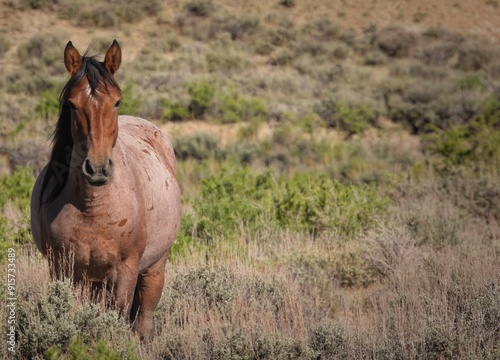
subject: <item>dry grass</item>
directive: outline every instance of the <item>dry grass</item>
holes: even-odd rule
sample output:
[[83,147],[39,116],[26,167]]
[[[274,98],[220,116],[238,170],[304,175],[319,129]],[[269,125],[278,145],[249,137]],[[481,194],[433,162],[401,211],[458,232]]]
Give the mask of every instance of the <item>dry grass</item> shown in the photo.
[[[126,332],[100,333],[116,351],[126,354],[129,343],[138,358],[179,359],[224,358],[272,359],[283,358],[311,359],[318,358],[444,358],[463,359],[480,358],[493,359],[498,357],[500,302],[500,247],[497,237],[479,240],[470,234],[483,232],[484,223],[473,225],[459,244],[417,245],[420,237],[401,220],[404,207],[387,223],[381,222],[370,232],[357,239],[359,245],[341,243],[335,235],[315,237],[285,232],[265,232],[241,239],[239,246],[227,247],[222,244],[207,258],[203,252],[193,252],[189,257],[174,259],[167,267],[167,278],[163,296],[156,314],[157,336],[150,345],[141,344]],[[52,288],[45,261],[35,254],[24,253],[18,256],[18,313],[26,312],[32,324],[40,321],[33,305],[46,306],[63,300],[50,294]],[[370,276],[373,285],[366,287],[345,287],[339,277],[339,270],[350,268],[344,275],[354,276],[352,271]],[[95,320],[95,328],[86,328],[81,334],[89,344],[95,344],[97,331],[111,318],[100,310],[101,314]],[[88,296],[77,291],[68,303],[72,313],[87,314]],[[80,317],[60,316],[51,331],[72,330]],[[21,336],[18,344],[25,349],[27,339]],[[360,257],[358,262],[347,261],[355,254]]]

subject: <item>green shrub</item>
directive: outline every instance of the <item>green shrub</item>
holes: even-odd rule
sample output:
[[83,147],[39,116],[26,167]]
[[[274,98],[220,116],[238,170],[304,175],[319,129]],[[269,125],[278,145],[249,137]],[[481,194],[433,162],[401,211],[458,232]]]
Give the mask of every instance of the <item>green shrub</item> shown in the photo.
[[484,73],[480,72],[478,73],[474,73],[465,75],[463,78],[459,79],[458,84],[460,88],[460,89],[465,90],[484,90],[485,88],[486,77]]
[[7,202],[11,201],[18,204],[19,209],[23,210],[29,208],[31,196],[31,192],[34,184],[33,172],[31,168],[18,167],[11,175],[0,175],[0,187],[2,190],[0,193],[0,210],[4,209]]
[[[451,126],[460,125],[470,122],[480,111],[480,105],[488,95],[475,89],[470,90],[464,89],[460,92],[455,84],[445,81],[437,81],[434,79],[429,79],[424,81],[418,80],[413,80],[400,88],[386,91],[385,98],[389,116],[392,120],[409,125],[415,134],[432,132],[438,129],[446,129]],[[463,86],[469,86],[467,83]]]
[[340,129],[346,131],[350,134],[356,134],[361,132],[376,124],[378,115],[371,105],[367,104],[356,105],[354,106],[339,102],[337,105],[337,115]]
[[188,213],[184,213],[181,219],[181,223],[180,228],[175,241],[171,249],[170,255],[170,259],[174,261],[177,259],[181,259],[186,258],[190,254],[194,252],[201,252],[206,250],[208,248],[197,238],[196,227],[196,223],[193,215]]
[[297,174],[292,178],[281,182],[273,194],[273,203],[274,215],[278,224],[284,228],[299,230],[315,233],[320,233],[326,231],[336,232],[346,236],[353,236],[366,229],[374,222],[376,213],[383,217],[388,201],[378,198],[374,186],[362,186],[344,185],[337,181],[323,176],[316,176],[309,174]]
[[355,134],[360,133],[376,124],[378,117],[378,115],[371,105],[367,104],[350,104],[340,101],[333,100],[332,98],[327,98],[317,105],[315,111],[325,122],[327,126],[348,132],[348,134]]
[[208,306],[214,306],[222,310],[226,310],[228,306],[237,297],[238,285],[236,275],[228,271],[221,268],[214,271],[207,268],[198,268],[184,274],[178,274],[174,280],[169,290],[169,297],[167,301],[171,303],[171,311],[175,307],[177,301],[187,300],[194,307],[198,301],[202,303],[206,301]]
[[55,91],[55,87],[52,89],[43,91],[40,95],[40,98],[35,108],[35,114],[40,117],[46,120],[52,119],[56,118],[59,112],[59,94]]
[[317,358],[322,359],[349,358],[346,349],[348,342],[347,336],[343,328],[332,323],[323,322],[311,329],[308,335],[310,347],[317,353]]
[[243,140],[228,145],[224,150],[225,154],[225,158],[234,160],[238,163],[245,165],[251,164],[259,158],[262,153],[261,145],[251,140]]
[[39,354],[44,354],[50,347],[55,345],[62,348],[67,348],[71,341],[72,337],[77,335],[77,329],[74,323],[68,320],[72,313],[72,305],[74,301],[74,297],[70,283],[56,282],[50,285],[48,296],[35,299],[36,295],[41,296],[41,294],[28,294],[28,298],[18,302],[18,318],[19,350],[21,355],[26,358],[34,358]]
[[18,336],[19,352],[22,358],[36,358],[41,354],[45,354],[50,358],[57,359],[62,354],[74,356],[78,359],[87,359],[83,356],[89,351],[94,354],[95,358],[108,358],[97,356],[102,352],[114,356],[111,358],[121,358],[128,355],[128,358],[134,358],[132,349],[129,343],[130,329],[128,324],[114,311],[104,311],[99,305],[87,304],[83,305],[79,304],[73,291],[73,285],[68,281],[56,281],[49,284],[47,294],[39,286],[37,290],[19,287],[17,308],[18,312]]
[[188,109],[194,118],[203,118],[208,109],[213,106],[213,102],[215,91],[214,87],[211,82],[205,81],[195,81],[189,85],[188,92],[191,97],[188,107]]
[[248,97],[240,95],[233,85],[229,85],[218,94],[216,100],[218,104],[214,110],[215,112],[214,116],[223,123],[233,123],[243,121],[251,120],[255,118],[262,118],[266,116],[268,112],[266,104],[264,100],[258,97]]
[[[89,346],[82,341],[81,337],[78,336],[72,340],[68,347],[68,351],[64,352],[66,356],[73,360],[102,360],[106,359],[113,360],[127,359],[134,360],[137,358],[131,347],[130,350],[127,354],[123,354],[112,349],[109,346],[105,341],[99,340],[95,345]],[[54,345],[45,352],[45,358],[49,360],[54,360],[61,359],[63,352],[58,346]]]
[[206,178],[202,183],[200,194],[193,201],[193,229],[190,233],[196,237],[209,243],[223,239],[230,240],[235,238],[242,227],[250,233],[270,227],[286,229],[315,234],[326,232],[338,233],[344,236],[354,236],[369,228],[378,216],[385,216],[387,201],[378,197],[373,186],[362,186],[344,185],[325,176],[310,174],[298,174],[292,177],[273,178],[270,173],[256,174],[246,168],[238,167],[230,171],[224,170],[219,174]]
[[221,155],[221,150],[219,147],[219,140],[216,136],[206,133],[198,133],[191,136],[178,136],[173,139],[173,145],[176,155],[179,160],[185,160],[190,158],[198,160],[204,160],[210,158],[215,158]]
[[477,169],[486,166],[500,166],[500,101],[498,97],[492,96],[485,103],[482,107],[482,112],[471,121],[465,124],[452,126],[444,130],[438,131],[426,137],[426,150],[433,154],[439,155],[447,169],[459,166],[466,165],[471,166]]
[[232,240],[242,224],[250,230],[266,225],[262,223],[269,209],[269,201],[272,185],[271,174],[265,173],[260,175],[252,174],[248,169],[239,167],[230,171],[226,169],[219,174],[206,178],[202,183],[200,195],[193,201],[193,207],[197,218],[196,229],[196,236],[209,242],[216,242],[221,239]]
[[122,101],[119,108],[119,115],[134,115],[136,116],[140,114],[142,106],[142,99],[135,95],[134,87],[128,83],[122,90]]
[[166,120],[177,121],[181,121],[189,118],[190,114],[188,108],[184,105],[178,102],[173,102],[168,100],[164,100],[163,104],[164,110],[163,109],[162,119]]
[[0,262],[7,258],[9,248],[14,248],[15,244],[14,240],[12,239],[14,231],[7,218],[3,214],[0,218]]
[[205,53],[205,58],[207,66],[209,72],[213,73],[217,72],[222,73],[232,72],[252,67],[252,63],[248,59],[246,55],[237,51],[232,47],[225,47],[219,46],[215,48],[210,50]]
[[31,226],[30,222],[29,215],[25,213],[21,219],[16,224],[12,224],[6,216],[0,215],[0,260],[4,260],[7,253],[7,248],[12,248],[16,249],[20,245],[32,244]]
[[[171,284],[166,291],[160,307],[164,307],[167,313],[175,315],[178,309],[184,307],[186,302],[193,308],[201,304],[210,309],[215,308],[223,317],[228,318],[235,302],[242,299],[250,305],[270,312],[277,316],[284,305],[286,290],[283,283],[271,277],[264,278],[260,277],[253,277],[232,271],[220,266],[213,269],[204,266],[177,273]],[[165,313],[158,313],[157,318],[165,317]]]

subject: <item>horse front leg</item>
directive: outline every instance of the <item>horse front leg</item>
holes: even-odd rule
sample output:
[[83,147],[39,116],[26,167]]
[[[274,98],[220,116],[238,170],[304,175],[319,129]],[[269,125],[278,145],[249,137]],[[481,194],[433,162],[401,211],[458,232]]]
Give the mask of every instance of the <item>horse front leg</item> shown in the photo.
[[168,252],[155,264],[139,275],[135,296],[131,319],[133,320],[133,327],[135,331],[143,341],[149,341],[153,338],[154,332],[154,319],[153,321],[154,312],[160,300],[164,286],[165,272],[165,266],[168,255]]
[[120,315],[124,317],[128,321],[130,317],[131,308],[133,303],[135,289],[137,284],[138,274],[138,262],[134,260],[124,261],[117,269],[113,285],[114,305],[119,311]]

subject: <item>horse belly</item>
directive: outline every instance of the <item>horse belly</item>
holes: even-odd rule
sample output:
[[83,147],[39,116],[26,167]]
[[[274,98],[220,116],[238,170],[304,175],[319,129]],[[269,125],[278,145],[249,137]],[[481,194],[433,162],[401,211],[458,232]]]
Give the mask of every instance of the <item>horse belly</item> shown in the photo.
[[176,179],[170,172],[167,167],[155,158],[150,157],[147,162],[143,158],[143,164],[151,163],[146,170],[145,167],[143,177],[145,221],[147,232],[146,248],[142,257],[139,263],[139,271],[141,272],[153,265],[167,253],[169,252],[179,229],[181,214],[181,200],[180,191]]

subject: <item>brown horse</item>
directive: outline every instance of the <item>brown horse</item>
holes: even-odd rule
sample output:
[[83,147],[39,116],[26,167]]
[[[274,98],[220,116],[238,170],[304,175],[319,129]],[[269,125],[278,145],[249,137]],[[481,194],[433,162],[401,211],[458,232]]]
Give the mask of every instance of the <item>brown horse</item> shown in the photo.
[[104,63],[93,57],[79,54],[70,41],[65,48],[64,61],[71,76],[60,96],[60,114],[54,134],[51,159],[38,178],[34,187],[31,206],[31,219],[33,236],[38,249],[47,257],[53,278],[71,277],[75,283],[90,282],[94,289],[111,289],[116,306],[125,317],[130,319],[141,338],[150,338],[153,333],[153,313],[160,299],[164,283],[165,263],[179,228],[181,215],[181,198],[176,176],[176,162],[171,142],[151,123],[143,119],[127,116],[117,116],[122,92],[113,76],[121,64],[121,48],[115,40],[105,55]]

